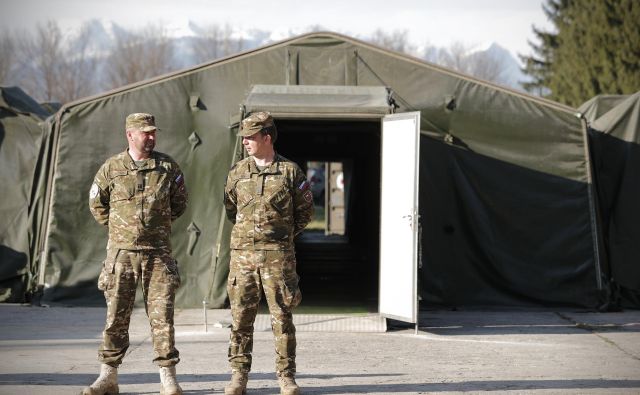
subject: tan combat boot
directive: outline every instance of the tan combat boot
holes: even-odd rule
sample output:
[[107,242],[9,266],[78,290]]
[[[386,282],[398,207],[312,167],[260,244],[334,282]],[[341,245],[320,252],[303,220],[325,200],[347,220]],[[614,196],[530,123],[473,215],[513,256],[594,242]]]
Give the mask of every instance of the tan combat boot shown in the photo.
[[80,395],[112,395],[119,394],[119,389],[117,381],[117,368],[106,364],[101,364],[101,369],[99,377],[96,379],[94,383],[89,386],[84,388]]
[[300,389],[298,385],[297,385],[293,376],[279,376],[278,379],[281,391],[281,395],[300,395]]
[[160,375],[161,385],[160,395],[181,395],[183,394],[182,390],[177,381],[176,376],[176,369],[174,365],[170,367],[160,367],[159,370]]
[[227,386],[225,386],[224,393],[226,395],[246,395],[246,390],[248,379],[248,374],[240,372],[233,372],[231,380]]

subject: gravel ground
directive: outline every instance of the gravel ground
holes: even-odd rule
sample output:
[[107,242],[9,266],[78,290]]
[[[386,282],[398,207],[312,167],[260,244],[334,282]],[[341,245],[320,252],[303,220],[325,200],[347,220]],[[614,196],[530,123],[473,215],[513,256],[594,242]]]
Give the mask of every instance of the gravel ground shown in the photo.
[[[391,322],[385,333],[306,331],[298,332],[298,381],[305,394],[403,394],[492,392],[510,394],[640,394],[640,311],[613,313],[591,313],[571,311],[425,311],[421,313],[419,334],[415,335],[414,329]],[[99,366],[96,356],[105,314],[105,308],[35,307],[5,304],[0,309],[0,394],[75,394],[95,379]],[[208,332],[204,331],[202,311],[196,309],[176,311],[176,341],[182,359],[178,367],[178,377],[186,394],[220,394],[229,376],[226,355],[229,330],[224,323],[228,322],[229,312],[225,310],[208,310]],[[131,346],[119,371],[121,394],[153,394],[159,391],[159,379],[156,367],[151,363],[152,353],[148,324],[143,310],[136,310],[132,319]],[[278,387],[273,370],[274,358],[272,335],[265,329],[255,334],[253,370],[250,375],[249,394],[278,394]]]

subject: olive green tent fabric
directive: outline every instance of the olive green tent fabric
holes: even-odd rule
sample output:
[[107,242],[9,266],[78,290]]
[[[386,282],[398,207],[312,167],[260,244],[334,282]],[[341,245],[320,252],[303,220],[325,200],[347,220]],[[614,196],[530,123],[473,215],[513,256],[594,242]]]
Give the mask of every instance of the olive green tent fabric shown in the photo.
[[585,118],[590,124],[629,97],[627,95],[597,95],[580,106],[578,110]]
[[385,87],[377,86],[338,86],[274,85],[254,85],[247,96],[244,106],[247,113],[258,111],[268,111],[279,117],[305,117],[309,118],[328,117],[369,117],[377,115],[377,117],[390,113],[392,109],[390,93]]
[[625,300],[624,305],[640,306],[640,211],[637,206],[640,201],[640,92],[629,96],[591,123],[590,136],[598,189],[598,196],[602,227],[612,280],[621,287],[622,296]]
[[482,306],[552,306],[565,305],[598,306],[604,296],[595,284],[604,281],[594,268],[595,238],[590,210],[588,162],[585,158],[586,135],[575,114],[537,105],[517,97],[492,93],[491,88],[464,81],[456,89],[457,104],[449,114],[449,126],[439,132],[424,131],[421,144],[420,187],[420,207],[422,222],[422,267],[420,279],[423,299],[430,304],[449,307]]
[[640,129],[638,128],[640,124],[640,92],[628,96],[614,107],[591,123],[592,128],[601,132],[631,143],[640,144]]
[[50,114],[18,87],[0,87],[0,184],[2,192],[0,202],[0,275],[0,302],[24,302],[27,291],[34,279],[35,269],[31,265],[30,255],[32,234],[29,218],[29,205],[42,135],[42,122]]
[[[104,303],[95,285],[105,253],[107,231],[92,219],[87,207],[87,195],[95,172],[106,158],[125,149],[124,118],[130,112],[148,112],[155,115],[159,128],[157,149],[174,157],[184,171],[190,199],[186,213],[173,225],[172,245],[180,266],[182,285],[177,294],[178,307],[201,307],[203,299],[213,308],[225,303],[229,253],[229,223],[224,219],[222,203],[223,186],[228,169],[242,153],[235,135],[238,120],[245,114],[245,106],[253,103],[247,97],[254,85],[371,87],[391,90],[397,112],[420,111],[422,134],[420,205],[422,219],[420,293],[425,303],[437,305],[557,305],[597,307],[608,282],[602,277],[597,249],[592,187],[585,126],[571,108],[486,83],[416,59],[333,33],[313,33],[65,105],[51,122],[42,158],[45,170],[34,196],[45,203],[36,248],[45,301],[75,304]],[[322,107],[316,99],[303,102],[304,112],[322,114]],[[350,104],[357,115],[367,112],[363,104]]]

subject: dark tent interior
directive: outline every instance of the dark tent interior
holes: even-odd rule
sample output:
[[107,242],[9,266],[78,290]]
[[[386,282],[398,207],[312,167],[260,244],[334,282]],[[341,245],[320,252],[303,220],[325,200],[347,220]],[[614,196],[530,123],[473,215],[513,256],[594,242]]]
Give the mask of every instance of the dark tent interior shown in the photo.
[[345,235],[327,234],[321,229],[306,230],[296,241],[297,259],[303,297],[301,308],[328,308],[355,311],[376,311],[378,292],[379,216],[380,204],[380,121],[322,120],[277,120],[279,137],[276,146],[278,152],[302,166],[305,171],[307,162],[336,162],[343,163],[345,196]]

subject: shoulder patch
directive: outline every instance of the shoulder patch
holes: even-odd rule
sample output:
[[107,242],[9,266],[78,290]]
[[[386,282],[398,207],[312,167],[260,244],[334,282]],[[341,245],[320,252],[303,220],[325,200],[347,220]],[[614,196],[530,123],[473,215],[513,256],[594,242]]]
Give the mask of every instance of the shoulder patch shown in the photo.
[[304,180],[298,187],[299,190],[304,191],[308,190],[310,186],[310,183],[306,180]]
[[310,190],[307,190],[303,195],[305,201],[309,203],[312,202],[313,198],[312,194]]
[[89,194],[90,199],[94,199],[98,194],[99,192],[99,188],[97,184],[93,183],[90,189]]
[[184,183],[184,178],[182,174],[180,174],[175,178],[175,182],[178,187],[182,186]]

